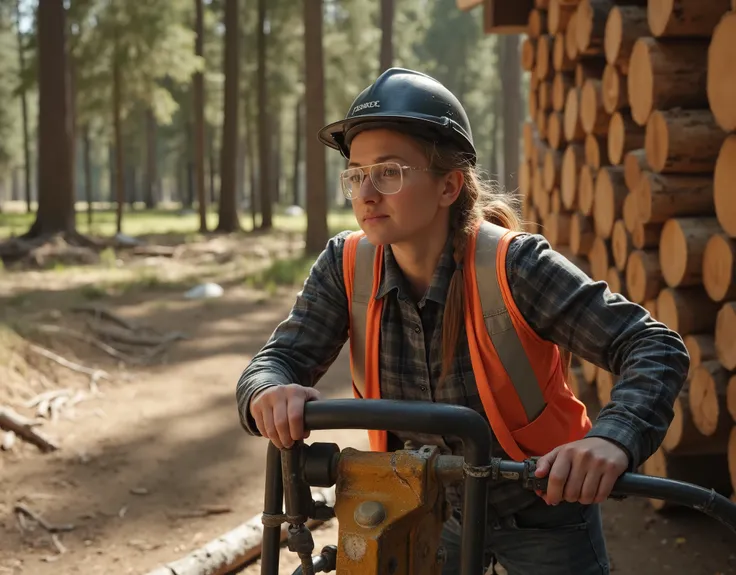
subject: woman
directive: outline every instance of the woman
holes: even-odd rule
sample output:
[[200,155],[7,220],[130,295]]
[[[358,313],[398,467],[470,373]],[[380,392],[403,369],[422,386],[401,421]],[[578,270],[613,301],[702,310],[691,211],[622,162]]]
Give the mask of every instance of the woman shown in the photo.
[[[680,337],[637,305],[610,291],[604,282],[595,282],[551,248],[543,236],[523,233],[509,195],[498,193],[478,176],[475,150],[467,117],[459,101],[436,80],[414,71],[394,68],[385,72],[357,97],[345,119],[325,127],[319,134],[321,142],[340,151],[350,161],[340,180],[363,232],[343,232],[332,238],[314,265],[291,312],[244,371],[236,389],[241,420],[248,433],[264,435],[281,448],[305,437],[302,419],[304,402],[320,398],[314,386],[333,362],[352,330],[367,341],[380,342],[367,352],[351,347],[355,395],[408,400],[428,400],[469,406],[488,418],[500,448],[493,455],[517,459],[540,454],[537,476],[549,476],[548,492],[539,495],[510,484],[490,486],[487,548],[511,574],[608,574],[609,568],[599,507],[622,472],[635,469],[659,447],[673,416],[673,404],[688,372],[689,357]],[[621,376],[593,426],[564,381],[570,352]],[[367,246],[381,273],[364,309],[367,327],[356,324],[356,289],[362,289],[355,260],[360,245]],[[392,433],[370,436],[373,450],[434,444],[446,452],[463,453],[457,438]],[[446,574],[459,570],[460,492],[451,490],[447,494],[456,511],[442,532],[447,554]],[[481,241],[492,246],[494,274],[482,276],[476,254]],[[480,313],[488,282],[496,282],[498,313]],[[528,397],[535,394],[542,403],[530,408]]]

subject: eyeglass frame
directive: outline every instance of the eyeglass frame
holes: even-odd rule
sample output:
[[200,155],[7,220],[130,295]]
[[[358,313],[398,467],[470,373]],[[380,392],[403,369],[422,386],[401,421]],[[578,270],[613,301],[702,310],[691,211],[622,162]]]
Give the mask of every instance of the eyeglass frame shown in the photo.
[[[361,187],[367,175],[369,177],[374,188],[382,195],[394,195],[400,192],[403,188],[404,170],[439,173],[440,171],[429,167],[421,168],[407,165],[403,165],[399,162],[394,160],[388,160],[364,166],[352,166],[341,171],[339,176],[342,190],[344,197],[350,200],[354,199],[352,192],[349,197],[347,193],[343,181],[343,177],[347,171],[358,169],[362,175],[360,185]],[[394,164],[400,169],[401,181],[399,188],[394,192],[384,192],[379,190],[371,174],[373,167],[386,164]],[[369,172],[366,174],[366,169]]]

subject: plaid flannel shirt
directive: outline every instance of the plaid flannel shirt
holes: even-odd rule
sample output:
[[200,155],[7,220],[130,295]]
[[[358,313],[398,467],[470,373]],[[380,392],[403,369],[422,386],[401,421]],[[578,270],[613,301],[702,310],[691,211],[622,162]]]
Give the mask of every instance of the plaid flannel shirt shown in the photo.
[[[660,446],[673,416],[673,404],[688,374],[689,356],[680,336],[652,318],[644,308],[609,290],[606,283],[594,281],[552,248],[542,235],[522,234],[513,240],[507,254],[507,274],[512,297],[525,320],[540,336],[618,376],[609,405],[603,406],[588,436],[604,437],[622,447],[630,457],[630,470],[634,470]],[[425,296],[418,302],[411,298],[409,287],[388,246],[385,250],[384,271],[378,297],[385,299],[381,325],[380,386],[383,399],[424,400],[468,406],[486,417],[476,386],[464,329],[461,334],[451,375],[442,386],[437,386],[441,370],[442,317],[450,280],[455,266],[449,239]],[[259,434],[248,409],[251,395],[267,386],[295,383],[313,387],[337,357],[348,337],[348,303],[343,280],[342,251],[347,231],[333,237],[315,263],[287,319],[280,324],[260,352],[255,355],[238,380],[236,394],[242,426],[251,434]],[[514,513],[534,501],[537,496],[513,483],[500,483],[489,486],[489,518]],[[462,444],[458,438],[399,433],[392,438],[411,445],[438,444],[443,452],[462,454]],[[461,506],[461,487],[448,489],[448,500],[457,509]],[[493,456],[506,457],[495,441]]]

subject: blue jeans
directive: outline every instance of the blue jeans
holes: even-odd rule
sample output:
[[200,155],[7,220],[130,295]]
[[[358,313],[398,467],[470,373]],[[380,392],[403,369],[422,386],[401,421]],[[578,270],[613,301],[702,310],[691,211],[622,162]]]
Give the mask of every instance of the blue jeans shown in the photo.
[[[541,499],[520,512],[490,522],[486,530],[486,565],[490,564],[491,553],[510,575],[609,575],[610,569],[602,526],[600,506],[563,502],[556,506],[549,506]],[[447,559],[442,571],[442,575],[457,575],[460,571],[460,556],[461,526],[457,519],[451,518],[443,528],[442,539]]]

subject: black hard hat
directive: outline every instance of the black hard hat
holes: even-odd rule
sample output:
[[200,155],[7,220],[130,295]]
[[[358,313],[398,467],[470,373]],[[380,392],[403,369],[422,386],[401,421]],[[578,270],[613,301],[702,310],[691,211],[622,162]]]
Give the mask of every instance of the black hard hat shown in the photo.
[[318,134],[320,141],[332,148],[339,150],[345,158],[349,158],[350,142],[355,135],[364,129],[377,128],[388,128],[397,129],[435,141],[443,140],[454,143],[458,149],[466,153],[468,160],[473,166],[476,162],[476,152],[473,142],[470,124],[466,112],[457,98],[437,80],[423,73],[403,68],[390,68],[381,74],[373,84],[364,89],[352,103],[345,119],[326,125]]

